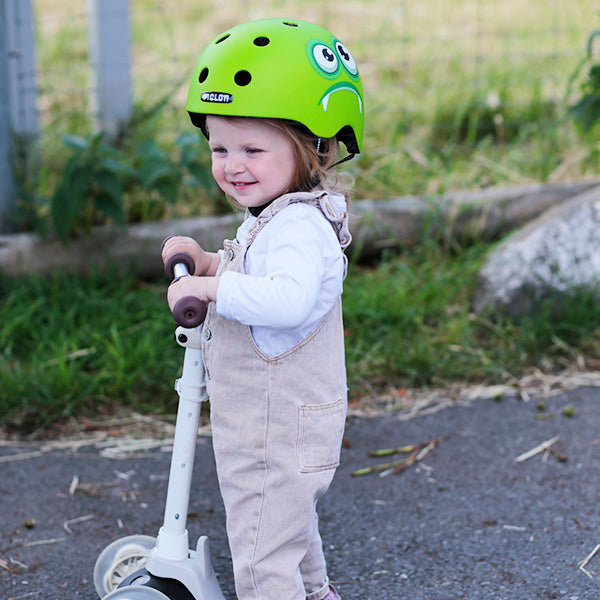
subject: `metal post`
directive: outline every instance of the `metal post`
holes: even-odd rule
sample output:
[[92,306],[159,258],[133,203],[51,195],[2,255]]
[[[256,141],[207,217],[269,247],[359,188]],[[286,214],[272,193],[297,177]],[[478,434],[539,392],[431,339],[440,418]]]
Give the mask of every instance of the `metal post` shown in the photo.
[[31,141],[39,135],[38,123],[35,48],[32,5],[30,0],[0,0],[0,231],[7,232],[11,229],[10,216],[16,200],[15,165],[15,156],[17,146],[20,153],[20,160],[24,166],[28,160]]
[[3,8],[6,21],[6,39],[8,55],[8,76],[10,83],[11,122],[14,133],[19,137],[29,141],[37,137],[39,133],[37,102],[36,65],[33,11],[31,0],[2,0]]
[[7,232],[9,228],[9,215],[15,203],[15,188],[13,164],[13,143],[10,122],[10,100],[8,74],[8,51],[6,41],[7,37],[6,32],[7,28],[5,18],[5,0],[1,0],[0,5],[0,232]]
[[128,0],[88,0],[90,16],[89,27],[90,56],[93,78],[91,105],[97,131],[104,131],[111,139],[116,139],[131,116],[132,96],[130,70],[130,20]]

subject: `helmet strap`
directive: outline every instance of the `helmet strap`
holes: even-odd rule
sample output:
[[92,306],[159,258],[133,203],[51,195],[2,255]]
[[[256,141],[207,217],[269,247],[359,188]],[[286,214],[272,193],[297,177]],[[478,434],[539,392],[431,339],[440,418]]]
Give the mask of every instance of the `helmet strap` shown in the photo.
[[322,141],[320,137],[317,140],[316,148],[316,152],[318,153],[320,152],[321,142]]
[[335,163],[328,168],[331,169],[339,165],[352,159],[357,154],[355,153],[351,153],[347,155],[347,156],[340,160]]

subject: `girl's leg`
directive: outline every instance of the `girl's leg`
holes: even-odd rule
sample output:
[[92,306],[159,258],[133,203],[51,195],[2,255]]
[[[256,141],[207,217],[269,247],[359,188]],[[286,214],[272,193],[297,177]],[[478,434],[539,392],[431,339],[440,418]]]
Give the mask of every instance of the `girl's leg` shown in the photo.
[[231,434],[231,428],[213,414],[213,441],[221,491],[227,515],[227,529],[233,563],[238,600],[305,600],[308,586],[311,600],[320,600],[327,595],[327,579],[315,509],[317,500],[328,488],[334,473],[334,469],[311,473],[301,473],[298,469],[296,443],[287,436],[270,437],[274,430],[267,420],[253,419],[247,410],[245,414],[246,435]]
[[315,510],[313,520],[313,526],[310,530],[308,551],[300,564],[300,570],[305,589],[307,600],[320,600],[326,596],[329,590],[325,559],[324,557],[321,537],[318,528],[318,516]]
[[224,494],[227,511],[227,527],[233,561],[236,589],[238,600],[304,600],[307,596],[312,600],[321,600],[328,594],[328,583],[322,549],[316,523],[316,517],[311,510],[314,505],[314,498],[306,496],[312,493],[301,485],[292,488],[277,477],[270,481],[269,473],[265,472],[261,494],[242,494],[234,497]]

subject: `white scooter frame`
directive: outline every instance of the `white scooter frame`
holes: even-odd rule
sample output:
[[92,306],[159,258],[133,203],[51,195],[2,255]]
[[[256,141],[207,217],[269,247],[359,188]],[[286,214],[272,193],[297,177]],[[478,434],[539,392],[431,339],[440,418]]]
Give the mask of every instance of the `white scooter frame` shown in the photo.
[[[200,347],[201,329],[201,325],[191,328],[177,327],[175,334],[176,340],[185,350],[182,374],[175,385],[179,400],[164,519],[156,539],[146,536],[135,535],[119,539],[107,546],[97,559],[94,570],[94,583],[99,596],[105,600],[207,600],[225,600],[211,562],[208,538],[204,536],[200,537],[194,550],[190,550],[186,525],[201,404],[207,398],[204,377],[204,367]],[[185,265],[175,264],[173,271],[175,278],[189,274]]]

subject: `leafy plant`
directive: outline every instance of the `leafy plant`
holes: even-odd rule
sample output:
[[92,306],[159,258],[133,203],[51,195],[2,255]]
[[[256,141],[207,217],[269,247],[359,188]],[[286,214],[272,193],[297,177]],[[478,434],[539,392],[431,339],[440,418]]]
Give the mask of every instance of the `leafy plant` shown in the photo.
[[176,152],[170,154],[159,146],[155,140],[148,138],[138,141],[133,148],[116,148],[104,142],[102,133],[89,139],[69,135],[63,137],[64,144],[72,150],[50,200],[52,222],[57,235],[63,243],[72,235],[82,230],[87,231],[94,225],[110,220],[120,225],[130,222],[160,218],[164,215],[166,205],[176,203],[184,186],[201,187],[209,193],[213,185],[199,136],[194,133],[183,133],[175,141]]
[[[97,211],[119,224],[124,225],[123,193],[122,176],[129,170],[117,150],[102,142],[103,135],[99,133],[90,140],[75,136],[63,136],[64,143],[73,150],[65,166],[62,177],[51,198],[51,212],[54,228],[59,238],[64,242],[78,223],[88,227],[93,223],[93,216]],[[88,218],[82,219],[82,214],[86,214]]]
[[587,68],[587,74],[580,85],[580,98],[576,103],[570,106],[568,112],[575,122],[581,132],[587,136],[593,131],[600,120],[600,61],[594,58],[594,53],[593,48],[596,37],[600,36],[600,30],[596,30],[589,36],[587,47],[587,55],[577,68],[571,78],[569,84],[569,91],[571,90],[574,81],[579,78],[583,70]]

